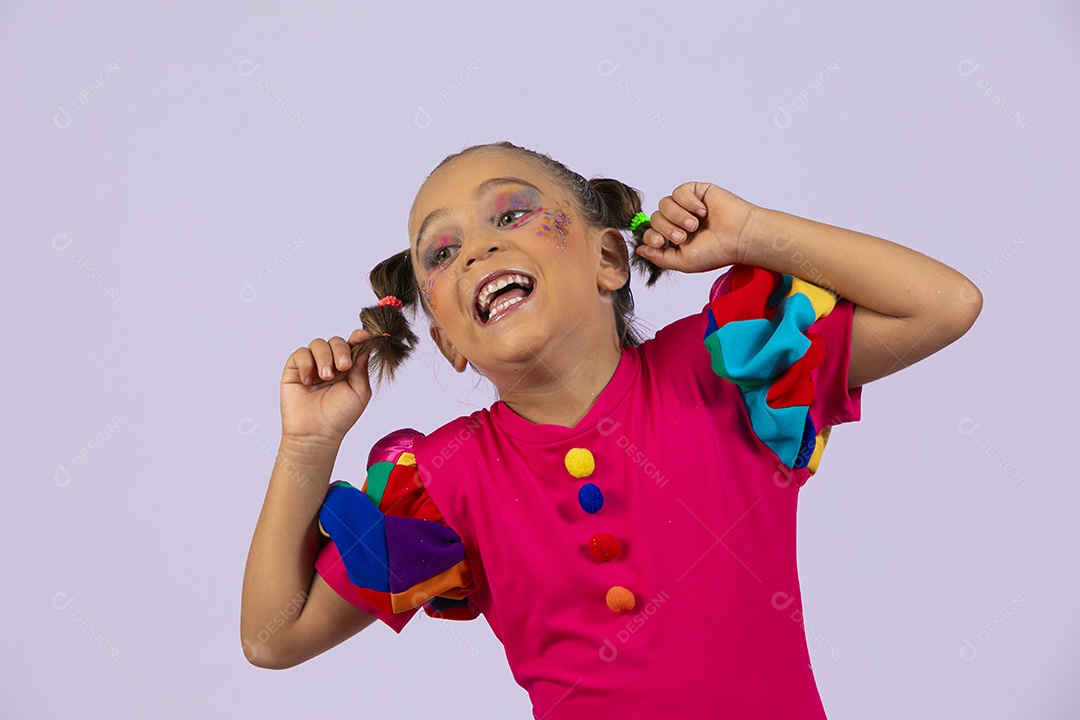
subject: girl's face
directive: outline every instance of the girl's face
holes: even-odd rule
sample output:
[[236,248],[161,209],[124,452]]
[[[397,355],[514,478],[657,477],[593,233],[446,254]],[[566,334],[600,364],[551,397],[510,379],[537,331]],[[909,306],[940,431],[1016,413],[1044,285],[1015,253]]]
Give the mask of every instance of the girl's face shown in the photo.
[[575,339],[596,340],[614,332],[614,313],[606,292],[620,288],[626,278],[625,270],[611,267],[611,252],[602,251],[604,233],[587,229],[566,193],[554,185],[533,163],[505,151],[477,151],[448,162],[426,181],[414,201],[409,220],[410,247],[417,280],[432,316],[432,337],[459,372],[470,362],[485,376],[507,367],[505,363],[538,363],[565,338],[571,338],[559,351],[572,350]]

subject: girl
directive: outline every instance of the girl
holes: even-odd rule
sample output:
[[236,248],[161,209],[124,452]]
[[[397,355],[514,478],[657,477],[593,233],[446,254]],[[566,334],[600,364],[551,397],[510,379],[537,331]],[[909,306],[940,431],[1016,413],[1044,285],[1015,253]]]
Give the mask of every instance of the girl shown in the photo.
[[[965,334],[981,310],[981,295],[970,281],[944,264],[888,241],[758,207],[710,183],[680,184],[643,223],[639,192],[613,179],[585,179],[549,157],[505,142],[471,147],[444,160],[423,183],[409,214],[409,247],[375,267],[370,280],[381,302],[361,312],[363,331],[313,342],[290,355],[282,376],[282,443],[251,548],[242,591],[242,639],[248,659],[259,667],[288,668],[329,649],[379,619],[398,632],[417,611],[456,621],[484,616],[504,645],[513,676],[528,692],[538,719],[617,717],[824,718],[803,631],[795,545],[797,493],[817,468],[832,425],[859,420],[862,386],[928,356]],[[419,304],[428,318],[432,340],[457,372],[471,366],[495,385],[500,400],[432,431],[395,430],[374,443],[361,489],[341,480],[326,488],[339,445],[370,401],[369,367],[387,379],[418,342],[404,314]],[[633,326],[630,266],[647,273],[650,287],[663,271],[709,272],[728,266],[701,311],[672,323],[644,343]],[[631,256],[623,232],[636,239]]]

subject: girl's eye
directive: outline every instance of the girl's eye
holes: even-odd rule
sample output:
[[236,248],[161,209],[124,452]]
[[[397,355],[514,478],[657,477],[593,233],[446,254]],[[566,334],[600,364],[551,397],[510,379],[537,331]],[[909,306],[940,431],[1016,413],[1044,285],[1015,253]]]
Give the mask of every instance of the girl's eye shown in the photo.
[[428,253],[427,260],[427,266],[430,267],[441,265],[450,260],[453,254],[451,251],[456,247],[449,245],[444,245],[433,249]]
[[512,209],[500,215],[498,219],[501,227],[503,225],[501,221],[505,218],[519,214],[524,214],[529,211],[525,209]]

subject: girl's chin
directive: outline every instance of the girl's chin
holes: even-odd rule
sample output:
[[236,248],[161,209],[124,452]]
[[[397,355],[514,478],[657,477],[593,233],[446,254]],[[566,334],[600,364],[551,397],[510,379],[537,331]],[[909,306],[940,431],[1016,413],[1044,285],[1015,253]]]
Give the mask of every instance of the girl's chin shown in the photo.
[[489,362],[536,362],[546,349],[560,340],[556,325],[541,322],[537,317],[523,318],[508,317],[495,325],[478,328],[477,336],[480,353],[487,357]]

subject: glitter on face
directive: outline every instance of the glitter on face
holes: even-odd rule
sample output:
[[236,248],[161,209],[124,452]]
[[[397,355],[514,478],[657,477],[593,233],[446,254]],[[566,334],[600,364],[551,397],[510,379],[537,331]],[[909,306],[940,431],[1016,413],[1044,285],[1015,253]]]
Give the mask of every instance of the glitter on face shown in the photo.
[[546,209],[543,213],[545,219],[541,221],[541,226],[544,231],[537,231],[537,235],[543,237],[550,233],[554,229],[557,240],[557,246],[560,251],[564,249],[566,245],[570,226],[573,222],[568,213],[561,209],[554,212]]
[[421,292],[433,311],[436,307],[435,303],[432,299],[431,292],[434,286],[434,278],[428,277],[423,282],[421,286]]
[[572,219],[562,209],[556,213],[555,220],[556,233],[559,239],[559,249],[561,250],[565,247],[567,240],[567,235],[569,231],[569,227],[572,223]]

